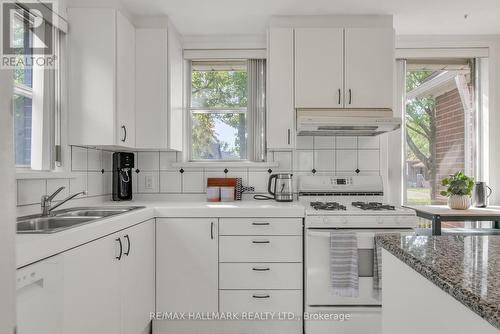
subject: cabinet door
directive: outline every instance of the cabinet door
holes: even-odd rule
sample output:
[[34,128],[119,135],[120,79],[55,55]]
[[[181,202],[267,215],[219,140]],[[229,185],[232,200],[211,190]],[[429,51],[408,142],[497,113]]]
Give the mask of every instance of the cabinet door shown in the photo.
[[218,256],[217,219],[199,218],[176,218],[174,219],[157,219],[156,263],[156,311],[161,312],[218,312]]
[[140,28],[136,30],[136,147],[146,149],[168,149],[167,130],[167,60],[167,31],[162,28]]
[[183,134],[184,130],[183,103],[183,50],[178,36],[173,27],[169,27],[168,32],[168,86],[169,112],[167,132],[169,149],[174,150],[181,151],[183,147]]
[[119,255],[119,249],[117,239],[119,235],[115,234],[97,240],[73,249],[64,253],[64,283],[63,296],[64,302],[63,333],[80,334],[97,333],[120,334],[121,328],[120,275],[120,261],[115,258]]
[[394,57],[394,33],[392,29],[382,28],[346,28],[345,33],[345,107],[350,108],[392,108],[393,104],[393,71],[395,62]]
[[117,100],[117,108],[116,112],[117,116],[117,140],[117,146],[135,147],[135,30],[132,24],[119,12],[117,12],[117,40],[116,44],[117,68],[116,82],[117,88],[116,96]]
[[155,270],[154,255],[155,251],[154,242],[154,220],[150,220],[127,229],[122,232],[121,237],[123,244],[124,257],[121,262],[122,302],[122,334],[135,334],[142,333],[150,322],[149,313],[154,311],[154,287],[155,281],[154,274]]
[[293,148],[295,135],[294,126],[294,116],[295,114],[293,100],[293,28],[271,28],[269,32],[268,49],[268,92],[267,97],[268,101],[267,122],[267,147],[270,149],[289,148]]
[[342,98],[343,82],[343,29],[339,28],[297,28],[295,31],[295,108],[340,108],[343,104]]
[[115,145],[115,70],[116,65],[115,34],[116,19],[115,10],[102,8],[69,8],[68,17],[71,24],[71,28],[68,34],[69,72],[68,80],[69,84],[68,132],[69,144],[80,145]]

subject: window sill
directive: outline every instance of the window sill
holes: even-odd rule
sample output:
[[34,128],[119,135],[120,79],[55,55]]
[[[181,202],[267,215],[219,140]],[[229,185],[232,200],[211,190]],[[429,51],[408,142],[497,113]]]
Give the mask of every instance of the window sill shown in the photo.
[[180,162],[172,163],[172,167],[179,168],[215,168],[219,167],[228,168],[274,168],[279,167],[279,162],[252,162],[244,161],[246,162],[232,161],[226,161],[228,162],[220,161],[197,161],[195,162]]
[[17,169],[15,175],[15,179],[71,179],[76,178],[75,174],[71,172],[57,171],[36,171]]

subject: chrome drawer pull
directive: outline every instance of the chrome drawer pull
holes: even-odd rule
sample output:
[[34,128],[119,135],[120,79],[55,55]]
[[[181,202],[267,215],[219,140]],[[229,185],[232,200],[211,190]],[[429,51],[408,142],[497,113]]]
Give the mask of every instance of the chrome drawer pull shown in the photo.
[[266,298],[270,298],[270,295],[268,294],[263,295],[253,294],[252,298],[253,297],[254,298],[261,299]]
[[257,267],[252,268],[253,271],[268,271],[271,269],[268,267],[259,267],[261,268]]
[[270,223],[268,222],[252,222],[252,225],[259,226],[263,226],[270,225]]
[[271,242],[268,240],[253,240],[252,243],[257,244],[268,244]]

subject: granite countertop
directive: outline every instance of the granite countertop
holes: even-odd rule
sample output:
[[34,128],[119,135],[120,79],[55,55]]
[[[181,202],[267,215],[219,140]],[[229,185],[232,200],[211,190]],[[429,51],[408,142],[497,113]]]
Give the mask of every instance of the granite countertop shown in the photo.
[[500,330],[500,236],[408,236],[402,237],[398,235],[381,235],[376,237],[378,242],[385,249],[422,275],[494,326]]

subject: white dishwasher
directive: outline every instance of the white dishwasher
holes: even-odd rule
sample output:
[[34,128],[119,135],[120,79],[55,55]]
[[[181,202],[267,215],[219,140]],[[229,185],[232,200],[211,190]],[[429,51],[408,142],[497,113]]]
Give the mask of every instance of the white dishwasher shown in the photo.
[[49,258],[22,268],[16,271],[16,318],[17,334],[62,334],[62,324],[63,310],[62,306],[63,276],[63,260],[61,256],[55,256]]

